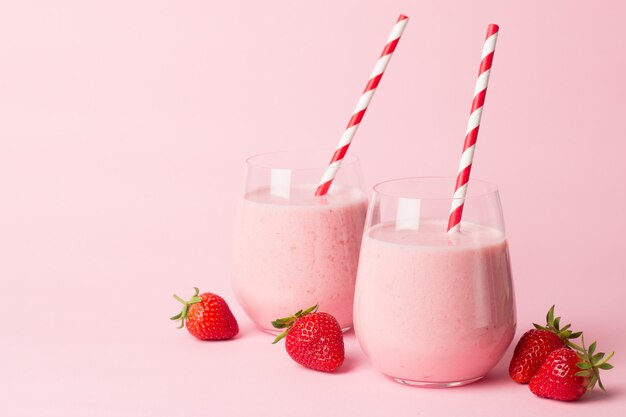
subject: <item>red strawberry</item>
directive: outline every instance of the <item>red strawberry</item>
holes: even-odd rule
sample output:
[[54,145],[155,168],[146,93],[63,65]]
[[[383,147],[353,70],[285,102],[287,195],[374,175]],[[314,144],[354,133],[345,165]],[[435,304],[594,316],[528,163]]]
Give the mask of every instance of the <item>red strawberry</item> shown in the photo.
[[609,354],[606,358],[603,352],[593,355],[596,347],[595,342],[590,346],[588,352],[585,348],[583,339],[583,347],[578,350],[566,348],[561,348],[550,353],[535,375],[530,380],[529,388],[536,396],[564,401],[571,401],[580,398],[587,390],[591,390],[597,382],[602,390],[605,390],[599,378],[599,369],[611,370],[612,366],[607,361],[612,357],[614,353]]
[[317,305],[303,311],[301,310],[291,316],[273,321],[272,325],[277,329],[288,329],[275,338],[274,344],[286,336],[286,350],[294,361],[308,368],[320,371],[332,372],[341,366],[345,356],[342,330],[337,320],[330,314],[317,311]]
[[515,348],[509,367],[509,375],[515,382],[522,383],[528,383],[549,354],[557,349],[575,345],[568,340],[574,339],[580,336],[580,332],[573,333],[570,329],[569,324],[560,329],[560,317],[554,317],[554,306],[552,306],[549,311],[546,317],[546,326],[533,325],[537,328],[528,331],[521,337]]
[[170,319],[181,322],[179,328],[182,328],[185,324],[189,333],[202,340],[220,340],[229,339],[237,335],[239,330],[238,324],[225,300],[219,296],[208,292],[199,295],[199,289],[194,287],[195,293],[193,297],[187,302],[176,295],[173,296],[184,305],[181,312]]

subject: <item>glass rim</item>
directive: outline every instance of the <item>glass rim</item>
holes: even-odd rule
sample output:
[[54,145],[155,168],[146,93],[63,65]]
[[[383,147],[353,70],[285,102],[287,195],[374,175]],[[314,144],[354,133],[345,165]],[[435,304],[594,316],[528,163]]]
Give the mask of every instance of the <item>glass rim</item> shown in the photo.
[[376,184],[372,187],[373,191],[378,195],[387,197],[400,198],[412,198],[424,200],[447,200],[451,201],[456,200],[465,200],[492,195],[499,195],[499,190],[496,184],[486,181],[480,179],[470,178],[468,182],[468,189],[472,189],[471,184],[474,183],[482,184],[483,186],[487,186],[490,190],[473,193],[464,197],[453,197],[454,191],[453,185],[450,189],[450,197],[425,197],[407,196],[406,194],[389,192],[384,192],[379,189],[382,187],[394,183],[399,183],[412,181],[429,180],[449,180],[454,184],[457,178],[456,176],[414,176],[412,177],[406,177],[396,178],[380,182]]
[[[273,151],[254,154],[245,158],[246,165],[251,167],[265,169],[286,169],[299,170],[322,169],[326,169],[333,154],[319,149],[312,150],[289,150]],[[324,158],[324,165],[314,166],[302,166],[298,167],[288,166],[268,166],[270,165],[259,161],[264,158],[281,155],[289,154],[298,155],[316,154]],[[357,154],[351,153],[345,155],[342,161],[342,165],[352,165],[358,163],[360,159]]]

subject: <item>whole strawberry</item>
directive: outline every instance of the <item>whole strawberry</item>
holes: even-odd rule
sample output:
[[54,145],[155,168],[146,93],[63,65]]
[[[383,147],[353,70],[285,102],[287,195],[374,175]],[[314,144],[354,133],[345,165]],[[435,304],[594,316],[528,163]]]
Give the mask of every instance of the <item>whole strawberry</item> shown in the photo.
[[576,346],[568,340],[574,339],[580,336],[580,332],[573,333],[570,329],[571,325],[567,325],[560,329],[560,317],[554,317],[554,306],[552,306],[548,312],[546,318],[546,326],[542,326],[534,324],[535,328],[526,332],[520,339],[515,348],[509,367],[509,375],[515,382],[522,383],[528,383],[550,353],[560,348],[571,347]]
[[330,372],[334,371],[342,365],[345,356],[342,330],[338,322],[332,315],[322,312],[317,312],[318,306],[316,305],[303,311],[301,310],[291,316],[273,321],[272,325],[277,329],[287,329],[272,342],[276,343],[286,336],[285,346],[288,353],[294,361],[308,368],[320,371]]
[[193,297],[187,302],[176,295],[173,297],[184,305],[181,312],[175,316],[171,317],[172,320],[181,322],[179,329],[186,325],[188,332],[201,340],[220,340],[229,339],[237,335],[239,330],[238,324],[225,300],[219,296],[208,292],[199,295],[199,289],[194,287],[195,293]]
[[612,357],[614,352],[607,356],[603,353],[594,354],[596,346],[595,341],[586,351],[583,340],[583,346],[578,350],[566,348],[561,348],[550,353],[535,375],[531,378],[529,386],[531,392],[540,397],[565,401],[571,401],[579,398],[594,387],[597,382],[603,391],[604,389],[599,376],[599,369],[607,370],[613,368],[607,361]]

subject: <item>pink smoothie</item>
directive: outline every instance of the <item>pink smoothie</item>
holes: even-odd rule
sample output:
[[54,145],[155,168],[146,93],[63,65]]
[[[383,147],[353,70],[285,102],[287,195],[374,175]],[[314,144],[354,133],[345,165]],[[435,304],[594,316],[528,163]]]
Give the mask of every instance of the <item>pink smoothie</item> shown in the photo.
[[372,228],[364,235],[355,296],[354,323],[356,333],[361,346],[376,368],[388,376],[408,381],[450,383],[470,380],[484,376],[502,357],[514,335],[516,323],[514,300],[507,243],[503,234],[495,229],[469,223],[461,224],[461,233],[451,238],[446,232],[446,222],[422,220],[418,230],[394,230],[394,225],[382,223]]
[[320,305],[320,310],[332,314],[344,328],[352,325],[353,300],[360,245],[367,205],[367,199],[363,192],[355,188],[334,186],[326,196],[314,197],[315,186],[291,187],[290,198],[272,196],[267,189],[261,189],[247,194],[242,205],[236,237],[234,267],[234,288],[239,302],[251,319],[259,326],[266,329],[272,329],[271,321],[316,304]]

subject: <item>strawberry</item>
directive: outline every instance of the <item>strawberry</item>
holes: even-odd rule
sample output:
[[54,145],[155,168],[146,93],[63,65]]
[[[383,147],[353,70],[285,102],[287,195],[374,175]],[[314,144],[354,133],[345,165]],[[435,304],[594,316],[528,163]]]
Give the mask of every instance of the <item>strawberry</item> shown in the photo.
[[320,371],[332,372],[341,366],[345,356],[342,330],[338,322],[332,315],[322,312],[317,312],[318,306],[316,305],[303,311],[301,310],[291,316],[273,321],[272,325],[278,329],[287,329],[275,338],[274,344],[286,337],[285,347],[288,353],[294,361],[308,368]]
[[181,322],[179,329],[186,325],[188,332],[202,340],[220,340],[229,339],[237,335],[239,330],[238,324],[229,307],[223,298],[217,295],[208,292],[199,295],[199,289],[194,287],[195,293],[193,297],[187,302],[176,295],[173,297],[184,305],[181,312],[170,319]]
[[571,325],[567,325],[560,329],[560,317],[554,317],[554,306],[552,306],[548,312],[546,318],[546,326],[542,326],[534,324],[535,328],[526,332],[520,339],[515,348],[509,367],[509,375],[515,382],[522,383],[528,383],[549,354],[557,349],[575,345],[568,340],[581,336],[580,332],[573,333],[570,329]]
[[608,370],[614,367],[607,362],[613,355],[614,351],[605,357],[603,352],[594,354],[596,346],[595,342],[590,345],[589,350],[585,349],[583,339],[583,346],[576,349],[560,348],[550,353],[535,375],[531,378],[529,386],[531,392],[540,397],[565,401],[571,401],[579,398],[594,387],[596,383],[604,390],[599,374],[600,369]]

